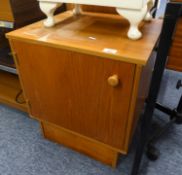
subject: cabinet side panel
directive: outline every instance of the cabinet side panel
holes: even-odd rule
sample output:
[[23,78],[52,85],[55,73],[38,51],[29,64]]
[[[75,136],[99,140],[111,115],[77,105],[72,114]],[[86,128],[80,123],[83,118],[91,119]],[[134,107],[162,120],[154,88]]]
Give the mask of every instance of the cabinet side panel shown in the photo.
[[139,117],[142,115],[142,111],[144,108],[145,101],[148,95],[151,79],[154,66],[155,62],[155,53],[153,53],[148,62],[146,66],[143,67],[139,65],[136,65],[135,77],[133,89],[133,93],[130,106],[129,113],[129,118],[127,126],[127,130],[125,146],[125,151],[128,152],[128,149],[130,144],[132,140],[133,135],[138,122]]

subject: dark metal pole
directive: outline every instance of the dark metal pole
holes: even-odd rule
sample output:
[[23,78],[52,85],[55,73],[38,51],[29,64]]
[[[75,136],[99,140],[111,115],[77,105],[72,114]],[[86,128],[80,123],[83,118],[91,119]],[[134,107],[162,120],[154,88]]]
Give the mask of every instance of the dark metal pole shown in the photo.
[[177,108],[177,112],[181,114],[182,114],[182,95],[181,97]]
[[154,19],[156,16],[157,10],[159,2],[159,0],[156,0],[154,6],[151,10],[153,13],[152,15]]
[[138,174],[144,151],[148,140],[149,132],[151,125],[153,115],[157,99],[162,78],[166,63],[169,50],[171,45],[173,34],[175,30],[176,23],[180,13],[181,13],[181,9],[182,5],[179,3],[168,3],[167,5],[166,14],[164,20],[163,26],[159,43],[158,48],[157,56],[153,74],[150,87],[147,104],[144,113],[142,120],[140,131],[139,141],[137,145],[136,153],[132,171],[130,175],[136,175]]

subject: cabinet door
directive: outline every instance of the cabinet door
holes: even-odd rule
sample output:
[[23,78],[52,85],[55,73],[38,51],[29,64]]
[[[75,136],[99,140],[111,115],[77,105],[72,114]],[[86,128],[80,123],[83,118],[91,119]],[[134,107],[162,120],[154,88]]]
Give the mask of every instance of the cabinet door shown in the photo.
[[[47,121],[85,136],[91,138],[119,149],[122,149],[125,137],[129,107],[133,83],[135,65],[103,58],[60,49],[53,48],[46,46],[31,44],[15,41],[13,43],[13,47],[18,56],[19,64],[18,66],[26,95],[30,102],[31,106],[31,115],[40,120]],[[115,88],[108,83],[108,78],[113,75],[117,75],[119,79],[119,84]]]

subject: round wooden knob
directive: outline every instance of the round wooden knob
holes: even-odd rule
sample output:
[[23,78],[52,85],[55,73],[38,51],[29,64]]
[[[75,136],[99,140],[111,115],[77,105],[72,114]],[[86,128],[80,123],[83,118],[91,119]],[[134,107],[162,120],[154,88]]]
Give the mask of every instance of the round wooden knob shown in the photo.
[[108,84],[111,86],[115,87],[119,85],[119,80],[118,75],[113,75],[109,77],[108,80]]

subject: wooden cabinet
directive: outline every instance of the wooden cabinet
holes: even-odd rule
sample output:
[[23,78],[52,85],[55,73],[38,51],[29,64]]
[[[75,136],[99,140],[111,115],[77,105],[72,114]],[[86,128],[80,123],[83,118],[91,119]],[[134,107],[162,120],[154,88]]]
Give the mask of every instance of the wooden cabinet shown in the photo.
[[[151,23],[147,23],[142,29],[145,34],[144,38],[138,41],[132,41],[128,39],[125,34],[127,31],[128,24],[124,19],[123,21],[116,16],[109,17],[86,14],[76,18],[72,16],[70,12],[66,12],[56,17],[57,23],[56,27],[47,29],[42,27],[42,22],[31,25],[8,34],[11,46],[15,54],[16,63],[29,108],[30,115],[40,121],[44,135],[47,138],[77,150],[115,167],[119,153],[126,154],[128,150],[139,115],[142,109],[149,85],[155,58],[150,57],[154,46],[159,36],[161,27],[161,21],[155,20]],[[121,27],[123,34],[121,38]]]
[[[35,117],[58,125],[110,145],[119,149],[123,148],[123,143],[125,134],[125,126],[127,123],[127,118],[132,89],[135,66],[127,63],[105,59],[96,56],[92,56],[75,52],[32,44],[29,44],[16,41],[12,44],[18,55],[19,65],[19,71],[24,73],[22,75],[22,80],[24,83],[24,87],[32,107],[31,108],[31,115]],[[115,88],[108,83],[108,78],[114,74],[118,75],[119,83]],[[26,50],[25,56],[22,53],[22,49]],[[51,59],[53,55],[54,60]],[[115,137],[119,138],[121,139],[115,139]]]
[[[176,30],[172,44],[172,46],[170,50],[169,57],[167,64],[167,68],[178,71],[182,71],[182,32],[181,34],[182,28],[182,22],[181,18],[178,22],[176,29]],[[179,2],[181,2],[180,0]]]

